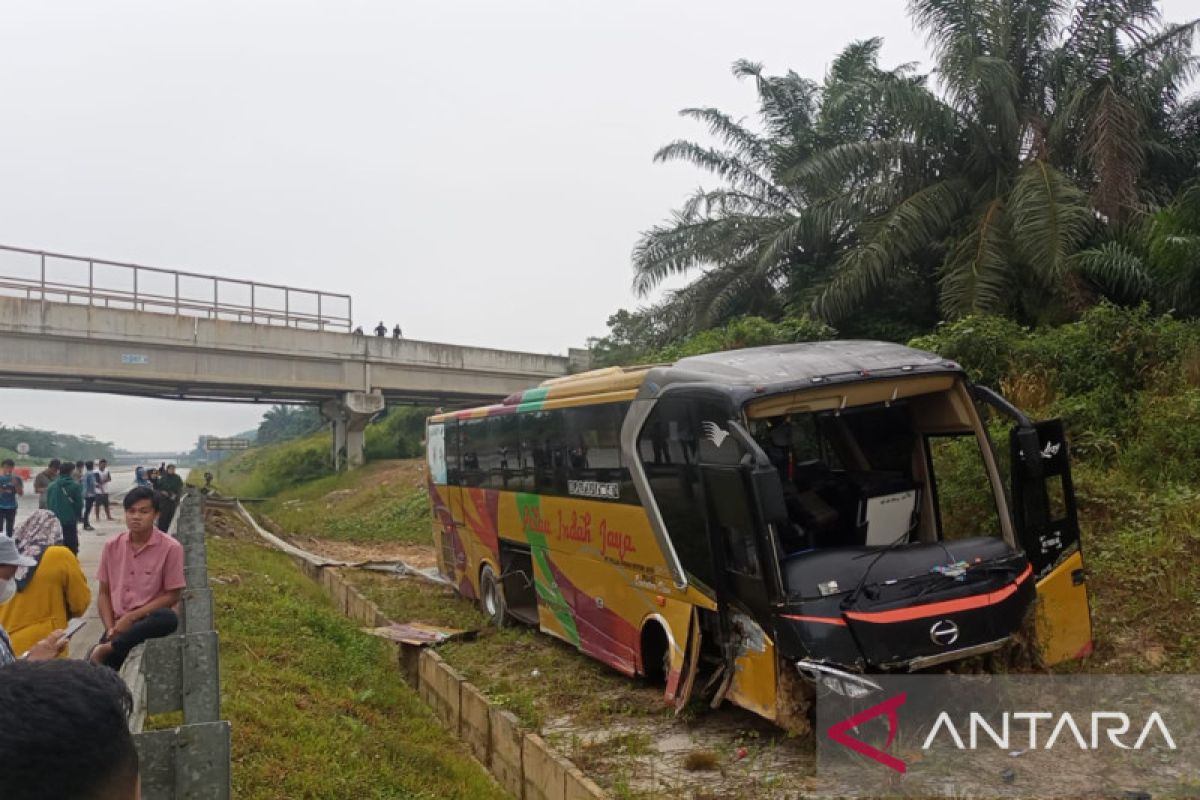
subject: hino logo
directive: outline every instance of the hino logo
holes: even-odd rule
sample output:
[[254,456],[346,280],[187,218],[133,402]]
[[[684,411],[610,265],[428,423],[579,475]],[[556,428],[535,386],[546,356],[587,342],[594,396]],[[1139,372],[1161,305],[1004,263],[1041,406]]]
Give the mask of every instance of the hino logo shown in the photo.
[[946,646],[953,645],[957,640],[959,636],[959,629],[956,623],[950,620],[942,620],[933,624],[930,629],[930,638],[933,643],[942,646]]
[[719,449],[725,440],[730,434],[726,431],[722,430],[715,422],[709,421],[703,421],[702,426],[707,438]]

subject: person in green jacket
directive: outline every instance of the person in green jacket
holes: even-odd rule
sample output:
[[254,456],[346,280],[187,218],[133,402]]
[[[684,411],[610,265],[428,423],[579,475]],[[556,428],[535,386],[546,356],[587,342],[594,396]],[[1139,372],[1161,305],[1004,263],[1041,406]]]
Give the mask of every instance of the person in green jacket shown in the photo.
[[81,485],[74,478],[75,470],[74,465],[64,461],[59,476],[47,488],[47,509],[56,515],[63,529],[63,544],[77,555],[79,550],[77,525],[83,514],[84,504]]
[[158,529],[166,533],[169,529],[181,497],[184,492],[184,483],[182,477],[176,474],[176,468],[174,464],[166,465],[165,472],[161,474],[158,480],[157,489],[159,493],[160,509],[157,525]]

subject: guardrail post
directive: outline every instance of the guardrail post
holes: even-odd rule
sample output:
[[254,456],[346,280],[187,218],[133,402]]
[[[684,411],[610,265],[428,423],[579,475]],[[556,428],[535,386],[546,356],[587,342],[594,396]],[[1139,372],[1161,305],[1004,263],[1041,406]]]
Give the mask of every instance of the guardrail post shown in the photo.
[[141,769],[141,797],[145,800],[228,800],[231,796],[231,746],[230,723],[225,720],[141,733],[134,737]]

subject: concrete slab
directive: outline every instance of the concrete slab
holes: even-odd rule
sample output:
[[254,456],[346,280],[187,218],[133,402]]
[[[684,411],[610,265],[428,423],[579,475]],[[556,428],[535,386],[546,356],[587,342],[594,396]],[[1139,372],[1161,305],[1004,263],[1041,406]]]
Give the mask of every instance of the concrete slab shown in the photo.
[[489,708],[491,737],[490,758],[490,768],[500,785],[518,798],[525,798],[524,787],[522,756],[524,734],[516,717],[511,713],[494,705]]
[[554,755],[540,736],[529,732],[524,738],[522,751],[524,774],[524,800],[564,800],[566,779],[564,766]]

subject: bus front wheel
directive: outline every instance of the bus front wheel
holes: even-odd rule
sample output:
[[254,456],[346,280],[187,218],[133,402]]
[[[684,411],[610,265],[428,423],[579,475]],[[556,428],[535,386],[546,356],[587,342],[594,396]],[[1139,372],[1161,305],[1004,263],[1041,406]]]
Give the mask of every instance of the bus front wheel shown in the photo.
[[505,627],[509,620],[507,609],[501,585],[491,566],[484,564],[480,574],[480,607],[491,623],[499,627]]

